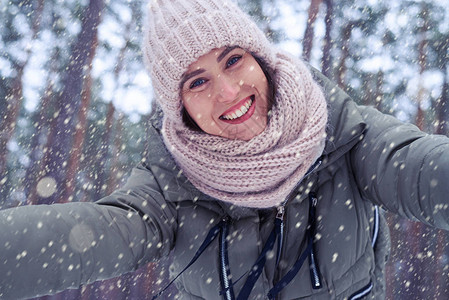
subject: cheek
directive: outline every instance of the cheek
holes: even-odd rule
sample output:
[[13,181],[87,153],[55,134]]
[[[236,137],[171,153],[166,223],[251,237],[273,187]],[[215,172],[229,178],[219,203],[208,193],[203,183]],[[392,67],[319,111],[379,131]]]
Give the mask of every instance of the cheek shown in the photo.
[[208,102],[209,102],[206,95],[201,95],[196,94],[192,95],[185,95],[182,101],[184,106],[191,118],[201,127],[202,123],[206,122],[206,116],[208,115],[210,107],[209,108]]
[[198,108],[199,98],[197,94],[188,93],[184,95],[182,99],[182,103],[184,106],[188,111],[192,111],[196,109],[197,106]]
[[267,81],[267,79],[264,73],[260,67],[258,67],[257,75],[260,81],[266,83]]
[[248,73],[247,71],[248,78],[253,84],[257,86],[260,85],[261,82],[266,83],[267,81],[265,75],[259,66],[251,65],[248,70],[250,71]]
[[256,61],[254,61],[250,63],[246,70],[248,75],[249,74],[252,77],[256,77],[260,80],[266,80],[265,74],[264,74],[262,69]]
[[182,104],[189,114],[190,114],[191,110],[191,104],[192,100],[190,96],[183,96],[182,99]]

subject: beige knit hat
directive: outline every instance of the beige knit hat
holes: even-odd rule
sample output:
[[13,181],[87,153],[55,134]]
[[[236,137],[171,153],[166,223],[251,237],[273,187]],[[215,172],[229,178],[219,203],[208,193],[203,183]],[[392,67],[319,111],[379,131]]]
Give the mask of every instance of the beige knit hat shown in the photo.
[[275,66],[275,55],[274,50],[264,34],[251,19],[229,0],[150,0],[147,25],[144,32],[144,42],[143,47],[144,59],[151,76],[156,99],[161,106],[165,117],[177,123],[182,122],[181,111],[182,106],[180,97],[179,84],[186,69],[201,56],[216,48],[227,46],[238,46],[263,58],[270,67]]

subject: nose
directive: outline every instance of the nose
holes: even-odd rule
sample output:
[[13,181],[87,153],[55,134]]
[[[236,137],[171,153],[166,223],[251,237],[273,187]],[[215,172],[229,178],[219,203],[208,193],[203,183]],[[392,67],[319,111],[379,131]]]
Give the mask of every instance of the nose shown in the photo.
[[230,77],[225,75],[221,75],[220,77],[217,77],[217,93],[218,97],[217,97],[219,102],[231,102],[235,100],[240,90],[240,86],[235,78]]

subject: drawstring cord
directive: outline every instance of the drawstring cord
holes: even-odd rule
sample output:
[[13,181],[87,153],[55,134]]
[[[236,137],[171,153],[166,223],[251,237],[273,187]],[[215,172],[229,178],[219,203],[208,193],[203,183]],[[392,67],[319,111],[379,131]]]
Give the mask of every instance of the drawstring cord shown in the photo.
[[[275,225],[268,239],[265,244],[261,253],[256,261],[252,267],[250,272],[236,300],[243,300],[248,299],[251,292],[262,272],[266,262],[267,253],[271,251],[275,244],[276,240],[280,233],[280,230],[283,225],[283,220],[276,218],[275,221]],[[277,250],[280,251],[280,249]]]
[[152,300],[156,299],[157,298],[164,293],[175,280],[194,263],[207,248],[218,235],[220,233],[227,222],[227,219],[222,219],[218,224],[211,228],[205,239],[198,250],[197,251],[194,256],[185,268],[174,278],[157,294],[152,297]]
[[[220,239],[219,243],[220,249],[219,257],[220,261],[220,276],[221,290],[219,294],[224,296],[224,300],[244,300],[248,298],[262,272],[266,262],[267,254],[272,251],[277,240],[278,250],[276,257],[276,263],[280,262],[279,261],[282,242],[278,240],[282,237],[282,232],[284,224],[283,218],[275,218],[275,222],[274,227],[259,256],[253,265],[240,292],[236,299],[234,295],[233,286],[248,273],[248,271],[243,274],[233,283],[230,277],[230,269],[227,251],[228,217],[221,220],[218,224],[211,228],[205,239],[197,251],[192,259],[182,271],[165,287],[151,299],[153,300],[161,296],[175,280],[194,263],[213,241],[216,237],[220,235]],[[316,198],[312,192],[309,196],[310,205],[309,208],[309,225],[306,232],[307,246],[303,253],[299,257],[293,266],[275,285],[268,293],[268,298],[273,299],[286,286],[290,283],[297,274],[308,257],[313,259],[313,238],[315,230],[315,220]]]

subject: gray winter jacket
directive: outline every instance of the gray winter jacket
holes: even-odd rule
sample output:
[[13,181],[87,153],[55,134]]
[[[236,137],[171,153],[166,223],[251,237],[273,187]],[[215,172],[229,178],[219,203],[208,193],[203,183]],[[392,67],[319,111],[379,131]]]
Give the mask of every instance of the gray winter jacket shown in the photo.
[[[329,104],[328,140],[319,165],[306,176],[291,195],[285,208],[282,251],[278,265],[274,253],[269,253],[266,264],[250,295],[249,299],[266,299],[269,291],[290,269],[307,246],[306,231],[309,220],[309,194],[316,194],[316,228],[314,236],[314,262],[309,257],[292,281],[277,295],[277,299],[359,299],[363,297],[371,299],[383,299],[385,293],[384,268],[389,252],[388,228],[382,216],[377,217],[375,205],[409,218],[444,229],[449,229],[449,186],[446,182],[449,177],[449,138],[424,134],[414,126],[402,123],[369,107],[358,106],[344,93],[317,72],[317,79],[323,87]],[[212,227],[225,217],[229,218],[228,246],[229,271],[234,281],[233,290],[237,295],[244,283],[249,271],[261,252],[274,225],[277,209],[258,210],[234,206],[216,200],[200,192],[184,177],[163,145],[156,125],[150,130],[149,147],[144,160],[132,172],[128,181],[124,187],[95,203],[76,203],[45,206],[29,206],[0,211],[0,299],[11,299],[52,293],[93,281],[116,276],[136,269],[171,253],[174,261],[170,269],[172,275],[176,275],[188,264]],[[176,281],[182,299],[221,299],[219,248],[219,240],[214,240],[193,265],[188,268]],[[314,289],[318,273],[318,288]]]

